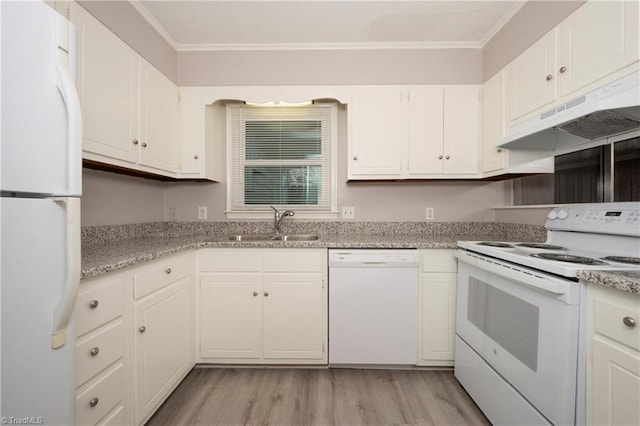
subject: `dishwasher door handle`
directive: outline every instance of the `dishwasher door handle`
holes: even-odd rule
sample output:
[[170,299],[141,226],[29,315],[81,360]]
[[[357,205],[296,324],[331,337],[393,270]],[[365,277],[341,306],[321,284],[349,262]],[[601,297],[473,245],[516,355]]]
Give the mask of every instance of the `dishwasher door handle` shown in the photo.
[[365,265],[386,265],[386,262],[380,261],[363,261],[362,264]]

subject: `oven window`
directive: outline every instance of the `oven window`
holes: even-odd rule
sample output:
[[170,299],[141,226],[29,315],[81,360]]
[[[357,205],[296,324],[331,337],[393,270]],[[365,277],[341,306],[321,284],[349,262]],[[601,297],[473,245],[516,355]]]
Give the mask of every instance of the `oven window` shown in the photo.
[[539,311],[538,307],[491,286],[475,278],[469,277],[469,291],[467,316],[469,321],[520,361],[536,373],[537,370],[538,339],[539,327]]

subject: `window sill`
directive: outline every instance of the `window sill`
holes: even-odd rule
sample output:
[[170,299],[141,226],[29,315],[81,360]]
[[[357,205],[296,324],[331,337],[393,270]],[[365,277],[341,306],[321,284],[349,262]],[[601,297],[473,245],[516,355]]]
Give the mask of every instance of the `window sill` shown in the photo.
[[[237,212],[225,211],[226,219],[231,220],[273,220],[273,211],[253,211]],[[301,211],[295,211],[294,209],[295,214],[294,218],[288,218],[285,220],[324,220],[339,219],[339,212],[323,212]]]

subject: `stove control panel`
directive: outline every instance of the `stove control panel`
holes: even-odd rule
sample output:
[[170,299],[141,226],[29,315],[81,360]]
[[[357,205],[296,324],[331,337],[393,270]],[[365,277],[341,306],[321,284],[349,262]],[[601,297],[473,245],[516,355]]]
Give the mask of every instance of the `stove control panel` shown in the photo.
[[583,232],[615,235],[640,236],[640,202],[622,202],[618,203],[600,203],[568,205],[555,208],[548,214],[545,227],[550,230],[558,230]]

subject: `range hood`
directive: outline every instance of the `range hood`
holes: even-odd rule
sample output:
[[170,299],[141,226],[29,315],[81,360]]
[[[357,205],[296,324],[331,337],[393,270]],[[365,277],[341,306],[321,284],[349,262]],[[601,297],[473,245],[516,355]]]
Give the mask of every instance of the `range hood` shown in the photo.
[[[597,141],[607,142],[607,138],[624,134],[637,132],[640,128],[640,71],[636,71],[622,78],[542,113],[511,128],[500,147],[509,149],[546,150],[568,152],[582,149],[581,145]],[[635,137],[634,133],[628,137]]]

